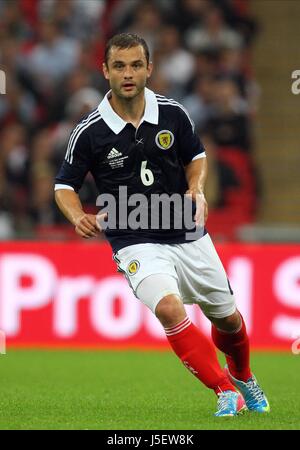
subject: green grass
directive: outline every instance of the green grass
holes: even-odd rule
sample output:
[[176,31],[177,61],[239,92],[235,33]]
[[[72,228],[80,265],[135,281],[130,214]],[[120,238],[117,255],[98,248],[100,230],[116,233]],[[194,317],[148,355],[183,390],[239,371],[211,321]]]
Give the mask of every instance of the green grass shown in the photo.
[[9,350],[7,354],[0,356],[0,429],[104,429],[108,430],[141,429],[161,430],[166,429],[180,430],[215,429],[300,429],[300,407],[299,372],[300,357],[289,353],[252,353],[252,367],[268,396],[272,412],[268,415],[247,414],[232,418],[215,418],[216,397],[212,392],[205,388],[183,367],[171,352],[145,352],[73,351]]

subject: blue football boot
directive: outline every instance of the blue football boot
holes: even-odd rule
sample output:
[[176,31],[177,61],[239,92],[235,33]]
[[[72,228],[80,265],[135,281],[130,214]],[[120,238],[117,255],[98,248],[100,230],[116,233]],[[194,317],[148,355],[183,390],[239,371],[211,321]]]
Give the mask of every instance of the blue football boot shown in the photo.
[[260,387],[254,375],[247,380],[247,382],[244,382],[233,377],[230,373],[227,364],[225,367],[225,371],[229,379],[235,387],[239,390],[243,397],[245,401],[247,407],[249,411],[252,411],[261,413],[265,413],[270,412],[270,406],[268,401],[264,393]]
[[233,391],[228,390],[219,393],[218,396],[217,411],[214,416],[221,417],[236,416],[241,413],[247,409],[245,402],[241,394]]

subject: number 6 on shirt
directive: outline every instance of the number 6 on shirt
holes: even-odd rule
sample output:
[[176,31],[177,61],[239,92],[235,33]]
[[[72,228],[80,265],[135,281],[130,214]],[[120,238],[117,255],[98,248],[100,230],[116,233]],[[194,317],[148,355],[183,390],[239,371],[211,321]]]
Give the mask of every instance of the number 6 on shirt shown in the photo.
[[151,170],[146,168],[147,162],[148,161],[142,161],[140,174],[141,178],[142,181],[145,186],[149,186],[153,184],[154,180],[154,178],[153,174]]

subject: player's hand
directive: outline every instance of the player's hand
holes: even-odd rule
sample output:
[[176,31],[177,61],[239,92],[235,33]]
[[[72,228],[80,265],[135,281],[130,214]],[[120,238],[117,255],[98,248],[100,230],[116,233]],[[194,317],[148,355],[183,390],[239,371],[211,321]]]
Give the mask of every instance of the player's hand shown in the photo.
[[[75,230],[77,234],[83,238],[87,239],[95,237],[102,231],[101,227],[99,226],[98,219],[96,218],[100,217],[95,215],[89,214],[84,214],[78,218],[75,223]],[[102,215],[105,216],[105,214]]]
[[204,226],[207,220],[208,214],[208,205],[203,192],[196,189],[190,189],[186,191],[185,195],[186,195],[192,199],[196,204],[196,212],[194,218],[197,227],[198,226]]

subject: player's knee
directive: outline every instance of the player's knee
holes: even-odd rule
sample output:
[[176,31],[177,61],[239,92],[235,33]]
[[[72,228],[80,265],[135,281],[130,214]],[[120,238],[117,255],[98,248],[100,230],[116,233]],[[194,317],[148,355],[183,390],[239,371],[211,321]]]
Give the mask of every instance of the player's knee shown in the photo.
[[155,315],[160,321],[164,327],[171,327],[176,325],[186,317],[186,313],[182,302],[180,298],[176,295],[172,294],[173,295],[168,295],[162,298],[158,303],[155,310]]
[[241,317],[238,311],[237,309],[232,315],[222,318],[209,318],[218,329],[230,332],[237,330],[240,327],[241,323]]

